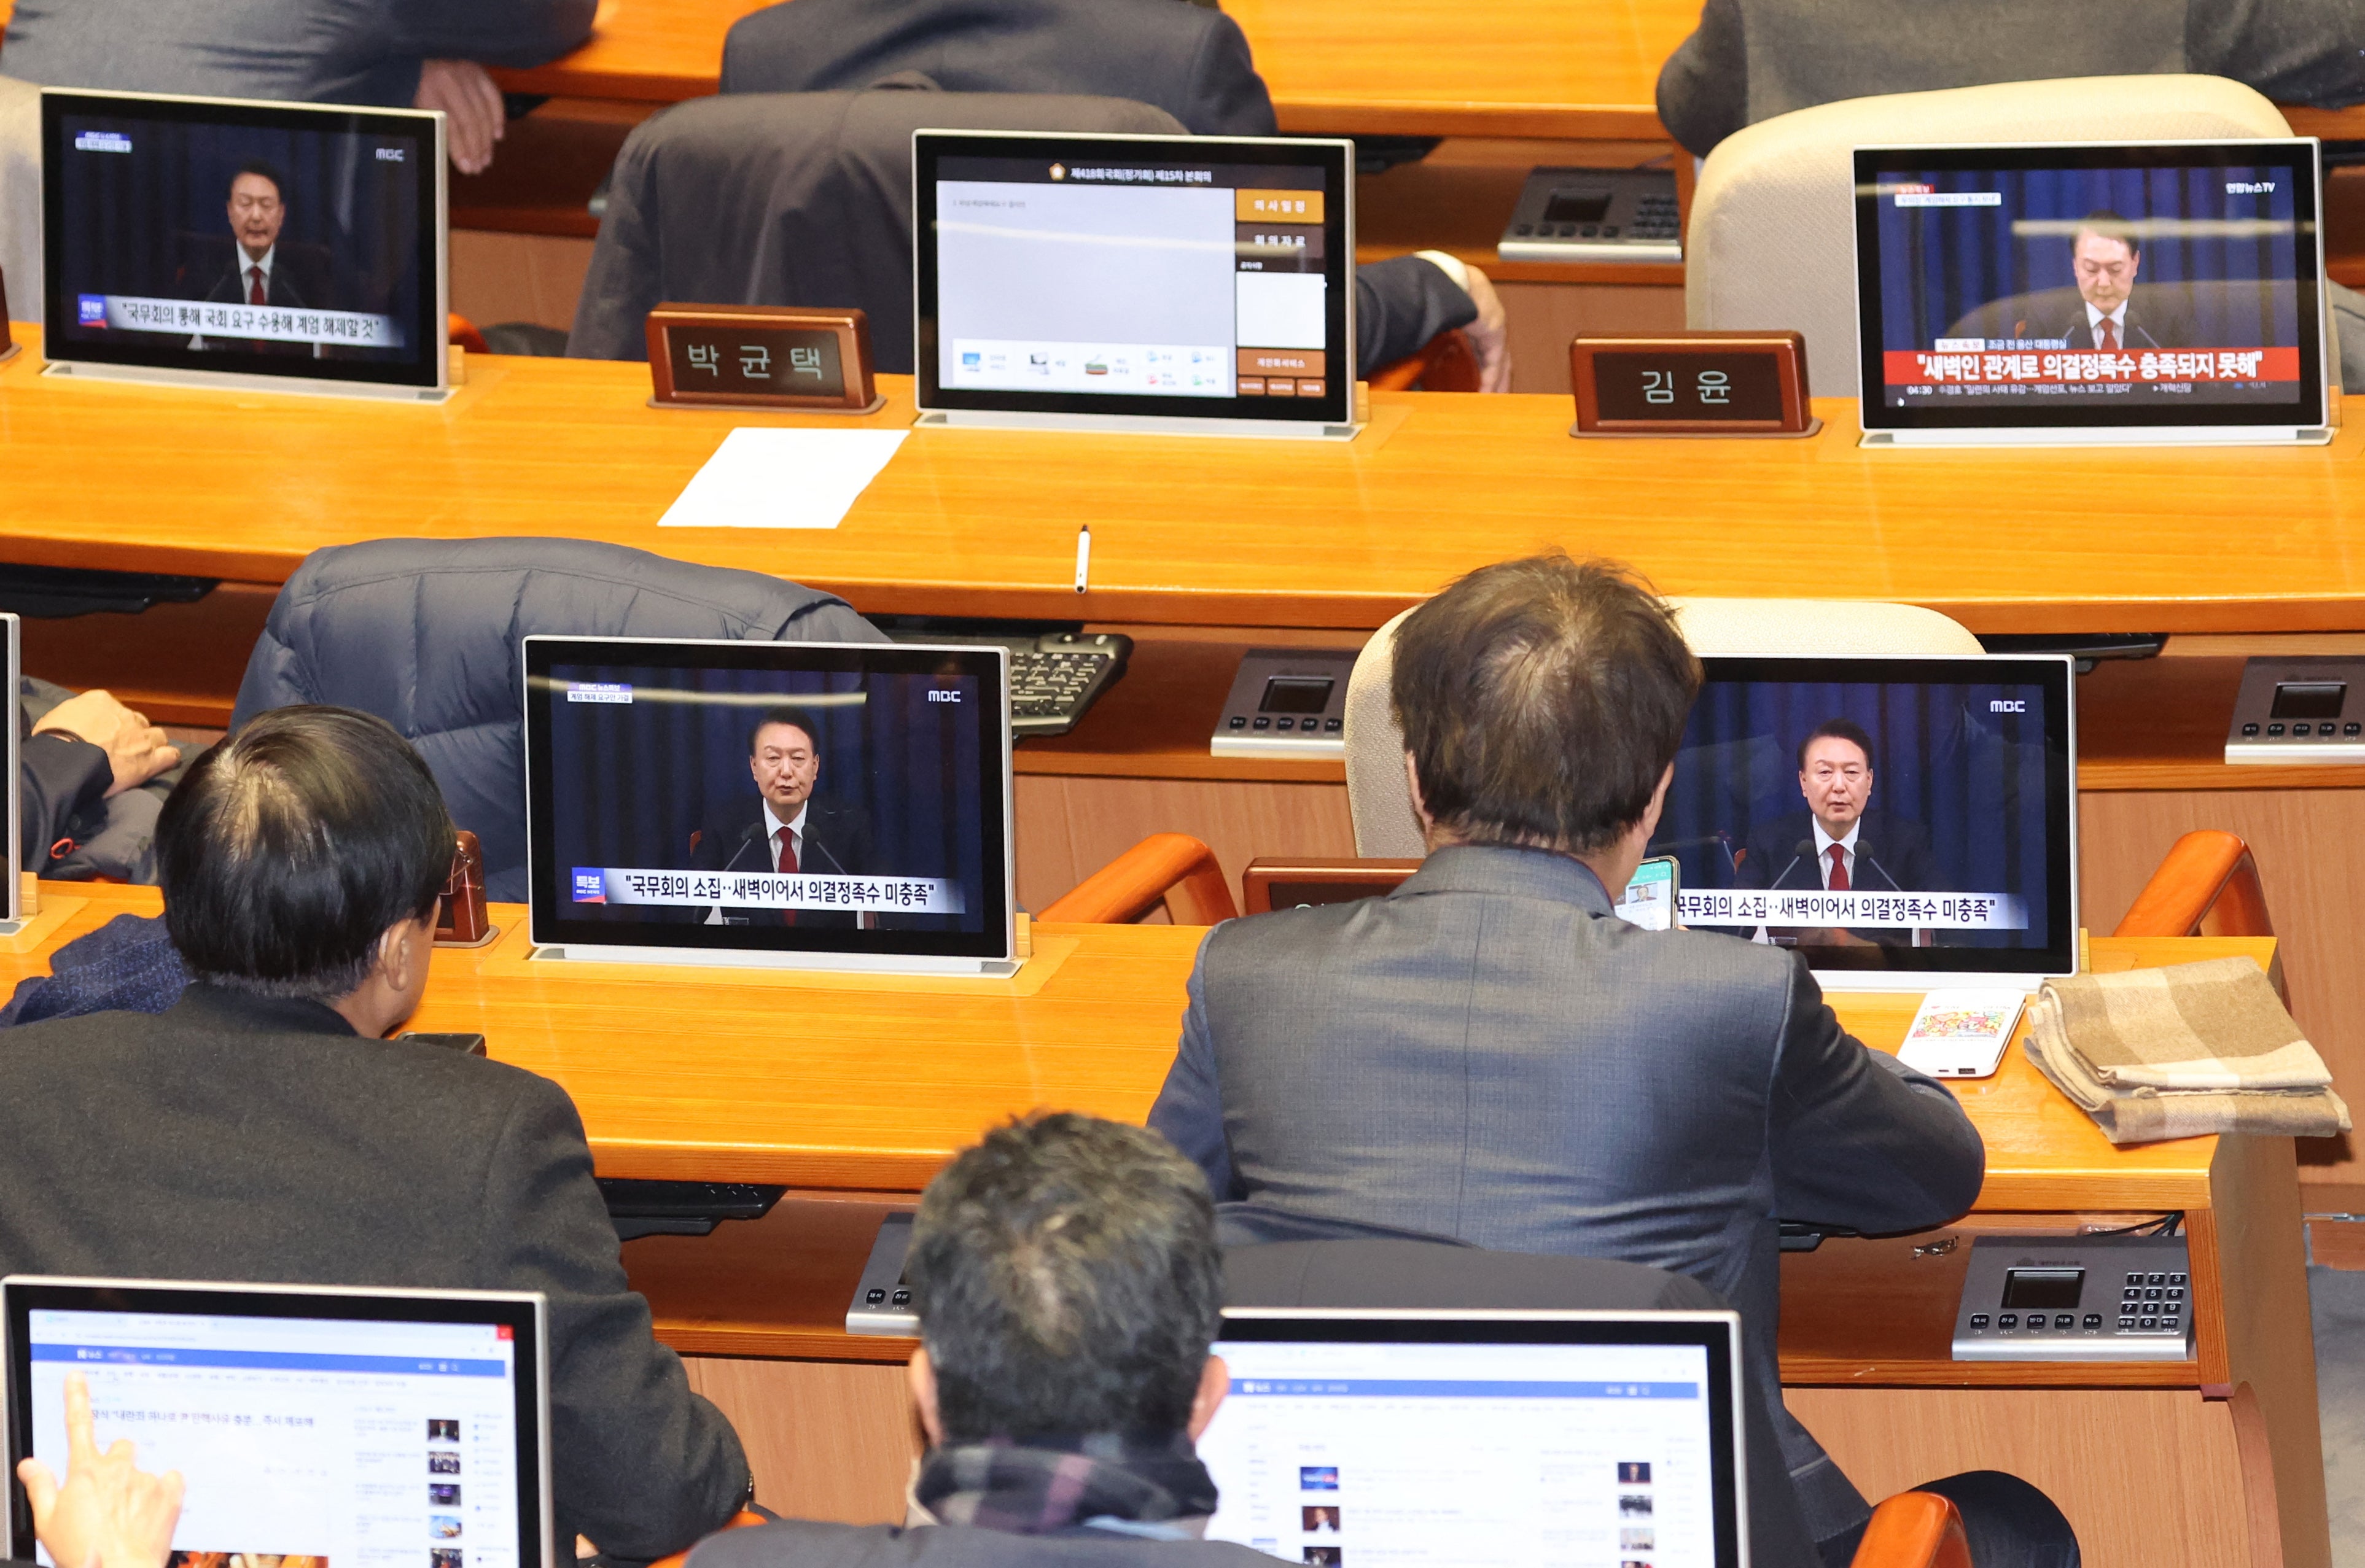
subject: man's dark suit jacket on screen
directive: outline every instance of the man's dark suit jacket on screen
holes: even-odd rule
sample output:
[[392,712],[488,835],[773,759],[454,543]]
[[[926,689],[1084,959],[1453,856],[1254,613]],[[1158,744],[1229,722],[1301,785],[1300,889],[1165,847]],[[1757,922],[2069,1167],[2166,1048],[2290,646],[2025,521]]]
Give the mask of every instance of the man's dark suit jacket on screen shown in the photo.
[[[1945,891],[1949,890],[1932,853],[1928,830],[1918,822],[1874,809],[1865,812],[1858,833],[1852,885],[1858,891]],[[1768,823],[1758,823],[1746,837],[1745,852],[1734,872],[1734,885],[1742,888],[1813,890],[1825,886],[1814,846],[1813,817],[1803,809]]]
[[[870,829],[867,814],[860,807],[818,796],[809,798],[799,870],[810,876],[865,876],[874,874]],[[701,829],[687,868],[694,870],[769,871],[772,868],[771,850],[765,834],[762,800],[758,798],[719,813]],[[798,911],[797,923],[801,927],[851,928],[856,922],[852,913]],[[783,924],[782,911],[725,908],[726,920],[759,924]]]
[[[281,308],[332,309],[325,256],[307,255],[307,249],[282,244],[275,249],[271,268],[265,273],[266,305]],[[207,302],[249,303],[250,280],[244,275],[250,263],[241,248],[234,255],[226,257],[199,297]],[[204,274],[196,281],[205,283]]]
[[[2191,320],[2169,309],[2148,304],[2139,290],[2131,299],[2122,321],[2124,331],[2119,349],[2137,352],[2191,347],[2195,341]],[[2054,323],[2040,336],[2063,342],[2071,350],[2092,351],[2100,346],[2086,309],[2081,305],[2070,318]]]
[[0,1272],[540,1292],[549,1298],[555,1508],[561,1555],[580,1532],[616,1558],[645,1560],[684,1547],[730,1518],[746,1491],[748,1468],[730,1423],[690,1388],[677,1356],[653,1340],[649,1306],[629,1288],[576,1109],[556,1084],[516,1068],[428,1045],[358,1038],[341,1016],[316,1002],[261,999],[200,983],[161,1016],[106,1012],[0,1031]]
[[1797,954],[1709,933],[1642,931],[1616,919],[1598,878],[1575,859],[1538,850],[1463,846],[1440,849],[1390,896],[1229,922],[1212,930],[1198,954],[1178,1058],[1149,1120],[1205,1170],[1216,1197],[1454,1238],[1499,1250],[1617,1258],[1691,1274],[1735,1303],[1810,1529],[1822,1540],[1868,1518],[1866,1502],[1777,1400],[1778,1222],[1807,1219],[1876,1233],[1941,1225],[1968,1209],[1984,1174],[1981,1139],[1945,1089],[1846,1035]]

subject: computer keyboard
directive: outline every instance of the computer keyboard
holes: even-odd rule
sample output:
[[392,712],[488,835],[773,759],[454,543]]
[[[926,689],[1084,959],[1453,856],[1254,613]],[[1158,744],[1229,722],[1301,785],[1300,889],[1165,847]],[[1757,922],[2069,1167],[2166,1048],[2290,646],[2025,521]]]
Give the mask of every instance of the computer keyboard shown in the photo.
[[1134,644],[1120,633],[1086,633],[1077,627],[982,630],[978,622],[929,622],[913,618],[880,621],[881,629],[893,640],[904,643],[1000,645],[1009,649],[1014,733],[1019,737],[1061,734],[1072,728],[1101,693],[1120,678]]

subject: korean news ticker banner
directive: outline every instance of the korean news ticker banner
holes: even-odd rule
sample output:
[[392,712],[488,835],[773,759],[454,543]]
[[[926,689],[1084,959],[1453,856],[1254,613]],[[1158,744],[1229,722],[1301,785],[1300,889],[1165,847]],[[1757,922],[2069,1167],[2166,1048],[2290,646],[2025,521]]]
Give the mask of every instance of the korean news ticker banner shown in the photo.
[[1884,376],[1890,386],[1953,385],[2215,384],[2299,381],[2300,359],[2298,348],[2080,351],[2059,348],[1951,349],[1943,340],[1937,351],[1887,351],[1884,355]]
[[644,868],[574,868],[571,896],[576,903],[691,907],[721,905],[736,908],[895,913],[964,914],[966,900],[958,884],[946,879],[699,872]]
[[1984,893],[1933,893],[1809,890],[1682,890],[1677,898],[1678,913],[1687,925],[1807,925],[1848,927],[2019,931],[2027,929],[2026,902],[2017,895]]
[[402,328],[393,318],[380,314],[108,295],[78,296],[78,324],[144,331],[163,331],[215,338],[397,350],[404,346]]

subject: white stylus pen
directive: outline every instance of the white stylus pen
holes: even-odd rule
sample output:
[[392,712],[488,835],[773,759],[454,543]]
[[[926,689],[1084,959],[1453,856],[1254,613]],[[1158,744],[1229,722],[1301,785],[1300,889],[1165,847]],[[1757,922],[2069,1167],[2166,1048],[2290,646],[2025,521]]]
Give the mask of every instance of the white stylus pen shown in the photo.
[[1091,547],[1091,536],[1088,525],[1080,525],[1076,547],[1074,589],[1079,594],[1084,594],[1088,589]]

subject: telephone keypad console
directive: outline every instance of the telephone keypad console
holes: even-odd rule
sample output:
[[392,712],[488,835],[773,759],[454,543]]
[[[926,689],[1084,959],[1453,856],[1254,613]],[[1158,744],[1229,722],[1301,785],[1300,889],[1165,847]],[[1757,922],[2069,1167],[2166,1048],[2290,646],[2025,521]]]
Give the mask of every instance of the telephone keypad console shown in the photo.
[[1959,1305],[1951,1354],[1956,1361],[2179,1361],[2191,1359],[2192,1330],[2186,1240],[2168,1236],[2004,1237],[1976,1238]]
[[860,1278],[856,1286],[846,1316],[846,1332],[857,1336],[918,1337],[918,1316],[912,1304],[912,1293],[902,1272],[909,1249],[913,1215],[900,1212],[883,1218]]

